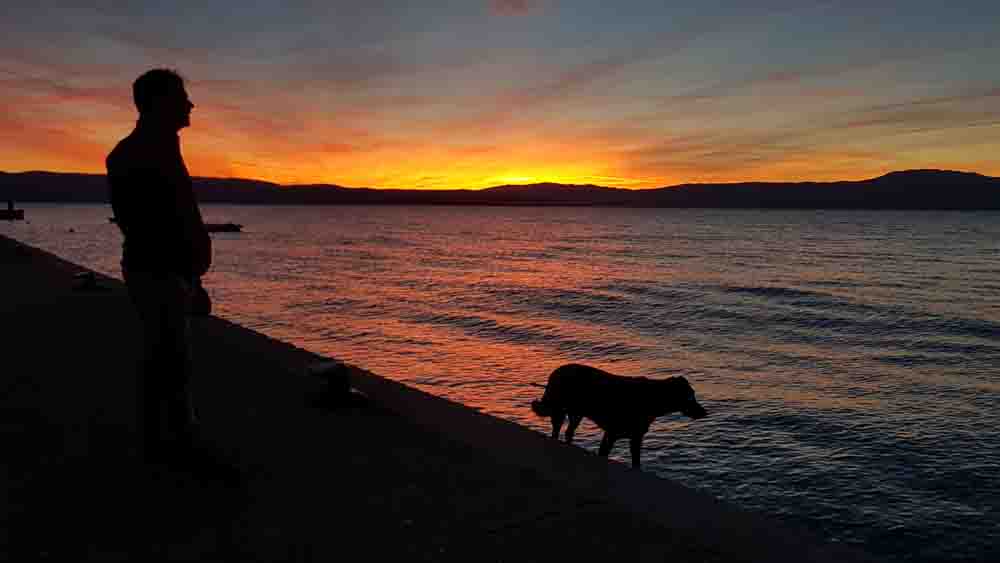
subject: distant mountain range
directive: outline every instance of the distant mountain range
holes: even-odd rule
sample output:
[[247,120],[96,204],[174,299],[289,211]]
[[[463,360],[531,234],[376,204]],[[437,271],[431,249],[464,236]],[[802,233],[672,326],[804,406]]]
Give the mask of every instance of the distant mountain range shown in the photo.
[[[597,186],[545,183],[526,185],[503,185],[480,190],[424,190],[349,188],[333,185],[286,185],[244,179],[194,178],[197,197],[203,202],[256,204],[495,205],[545,205],[645,207],[907,209],[1000,210],[1000,178],[971,173],[939,170],[910,170],[891,173],[869,180],[828,182],[757,182],[710,184],[687,184],[653,189],[629,190]],[[105,175],[43,172],[0,173],[0,200],[47,202],[108,202],[108,191]]]

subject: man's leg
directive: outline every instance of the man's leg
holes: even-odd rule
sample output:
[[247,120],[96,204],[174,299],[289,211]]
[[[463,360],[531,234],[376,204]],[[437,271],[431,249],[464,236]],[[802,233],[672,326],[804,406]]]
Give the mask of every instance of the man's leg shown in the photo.
[[135,272],[123,269],[123,274],[129,295],[141,323],[142,355],[139,371],[136,380],[136,407],[137,423],[143,454],[150,458],[157,455],[163,444],[163,415],[159,398],[163,394],[158,392],[157,385],[162,378],[158,376],[158,368],[161,363],[158,343],[161,339],[160,304],[157,298],[155,275],[147,272]]
[[163,397],[165,405],[167,429],[178,445],[191,445],[196,438],[197,424],[191,396],[190,382],[193,371],[193,364],[191,355],[190,326],[187,314],[188,302],[190,298],[191,286],[178,276],[169,276],[166,281],[164,295],[167,300],[162,314],[163,330],[163,352],[165,357],[163,379],[164,386]]
[[125,277],[131,298],[142,323],[143,335],[143,361],[137,380],[137,400],[138,420],[145,453],[151,457],[164,455],[171,442],[188,441],[193,437],[193,421],[189,387],[192,366],[189,344],[189,331],[185,314],[187,291],[182,280],[169,275],[144,272],[125,272]]

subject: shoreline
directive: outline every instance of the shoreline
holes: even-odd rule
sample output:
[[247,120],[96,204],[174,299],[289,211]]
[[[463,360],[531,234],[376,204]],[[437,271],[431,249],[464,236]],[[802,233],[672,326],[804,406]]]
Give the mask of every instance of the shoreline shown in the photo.
[[[196,376],[195,391],[209,436],[250,474],[245,505],[291,490],[306,495],[343,500],[345,485],[357,490],[337,506],[364,522],[385,524],[381,532],[401,541],[394,548],[446,559],[464,551],[466,538],[510,544],[505,554],[527,560],[548,550],[567,553],[563,527],[592,526],[609,533],[577,546],[593,558],[601,547],[617,554],[666,555],[679,560],[772,561],[836,561],[867,560],[864,555],[846,546],[823,543],[808,532],[741,510],[708,495],[556,442],[534,431],[351,366],[352,386],[368,398],[370,406],[329,412],[308,405],[322,385],[304,372],[309,365],[328,359],[216,317],[194,320]],[[109,391],[104,406],[95,412],[46,391],[63,392],[60,374],[85,374],[79,391],[97,393],[88,380],[111,373],[118,382],[128,382],[136,344],[130,306],[120,281],[96,273],[97,282],[111,289],[100,293],[73,292],[73,274],[90,270],[0,235],[4,279],[11,280],[4,317],[8,325],[25,328],[14,335],[7,360],[31,393],[12,393],[5,406],[44,412],[54,404],[66,406],[23,426],[30,437],[40,426],[63,436],[62,446],[32,457],[29,445],[21,444],[18,469],[30,474],[58,455],[100,468],[107,463],[87,445],[102,443],[110,450],[125,451],[130,436],[129,395],[125,390]],[[411,497],[427,496],[415,511],[451,523],[450,533],[415,533],[409,518],[391,518],[411,511],[400,507]],[[296,527],[302,515],[278,523],[251,510],[241,521],[251,530]],[[285,545],[307,545],[314,550],[339,549],[321,535],[287,531]],[[439,462],[435,472],[425,471],[425,460],[385,454],[396,447]],[[41,356],[36,341],[41,335],[49,348],[66,350],[66,359]],[[402,490],[370,473],[379,474],[414,477]],[[481,515],[485,495],[503,508]],[[332,518],[318,504],[304,515]],[[65,362],[70,369],[43,368],[46,362]],[[44,490],[49,481],[44,478],[27,489]],[[109,349],[119,355],[114,366],[107,365]],[[379,502],[371,501],[364,491],[379,491]],[[447,557],[433,550],[446,543]],[[668,532],[658,538],[642,530]],[[210,540],[190,549],[207,549]],[[15,486],[9,497],[24,494]],[[338,440],[351,444],[352,448],[339,447]],[[435,503],[447,493],[448,503]]]

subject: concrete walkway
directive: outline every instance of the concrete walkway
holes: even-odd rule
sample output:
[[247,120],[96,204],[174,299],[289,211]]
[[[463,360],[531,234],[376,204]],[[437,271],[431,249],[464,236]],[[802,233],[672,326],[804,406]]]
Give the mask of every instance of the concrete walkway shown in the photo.
[[675,561],[847,561],[861,558],[680,486],[600,459],[579,449],[554,443],[540,434],[356,369],[353,385],[370,399],[367,403],[339,409],[319,408],[314,402],[321,383],[303,374],[305,367],[323,358],[214,317],[195,320],[195,398],[208,439],[244,471],[244,484],[235,487],[144,464],[136,456],[133,400],[139,326],[121,283],[98,275],[107,292],[73,292],[73,275],[85,269],[0,236],[0,314],[4,495],[0,560],[145,561]]

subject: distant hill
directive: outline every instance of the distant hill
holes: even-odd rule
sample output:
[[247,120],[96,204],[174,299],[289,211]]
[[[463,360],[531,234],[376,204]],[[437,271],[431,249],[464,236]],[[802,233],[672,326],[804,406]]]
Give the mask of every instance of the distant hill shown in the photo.
[[[254,204],[377,204],[462,205],[563,205],[586,206],[739,208],[791,208],[1000,210],[1000,179],[973,173],[936,170],[910,170],[891,173],[868,180],[832,182],[689,184],[652,189],[628,190],[590,185],[543,184],[497,186],[481,190],[423,190],[348,188],[334,185],[283,185],[246,179],[194,178],[194,185],[200,201]],[[108,192],[105,175],[43,172],[0,173],[0,200],[47,202],[107,202]]]

